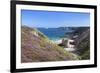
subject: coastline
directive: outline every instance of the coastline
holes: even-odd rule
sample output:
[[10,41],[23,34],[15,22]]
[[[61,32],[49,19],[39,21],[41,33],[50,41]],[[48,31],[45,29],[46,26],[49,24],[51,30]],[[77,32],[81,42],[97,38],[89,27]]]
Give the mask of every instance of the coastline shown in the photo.
[[53,43],[58,44],[62,43],[62,39],[57,39],[59,40],[49,40]]
[[[61,38],[61,39],[54,41],[55,40],[51,40],[53,44],[54,43],[57,44],[57,45],[62,43],[62,40],[65,38]],[[63,48],[67,51],[71,51],[69,52],[75,51],[75,48],[73,47],[65,47]],[[72,39],[66,38],[67,40],[71,40]],[[67,44],[67,43],[66,42],[66,44]]]

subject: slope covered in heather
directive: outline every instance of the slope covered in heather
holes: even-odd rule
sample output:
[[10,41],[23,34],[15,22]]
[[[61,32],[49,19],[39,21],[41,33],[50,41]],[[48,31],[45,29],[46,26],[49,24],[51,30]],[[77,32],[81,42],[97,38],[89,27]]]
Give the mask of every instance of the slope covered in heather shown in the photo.
[[66,51],[62,48],[59,46],[58,46],[50,41],[49,40],[45,35],[36,29],[35,28],[31,28],[26,26],[21,26],[21,61],[22,63],[29,62],[38,62],[53,61],[59,61],[72,60],[76,60],[78,59],[77,56],[76,56],[72,53]]

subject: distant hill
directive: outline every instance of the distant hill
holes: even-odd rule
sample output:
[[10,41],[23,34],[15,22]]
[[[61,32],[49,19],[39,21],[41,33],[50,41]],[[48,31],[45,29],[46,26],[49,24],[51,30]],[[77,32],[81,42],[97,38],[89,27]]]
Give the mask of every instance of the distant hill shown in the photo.
[[27,62],[38,62],[53,61],[59,61],[72,60],[76,60],[79,58],[77,57],[72,53],[68,52],[59,46],[58,46],[50,41],[48,39],[45,35],[36,29],[35,28],[31,28],[26,26],[21,26],[21,61],[22,63]]

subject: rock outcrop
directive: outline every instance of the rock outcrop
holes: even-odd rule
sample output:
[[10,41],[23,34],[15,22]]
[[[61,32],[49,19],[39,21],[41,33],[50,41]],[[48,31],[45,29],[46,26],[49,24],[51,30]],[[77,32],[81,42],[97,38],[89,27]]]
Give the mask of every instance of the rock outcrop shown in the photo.
[[90,59],[90,28],[88,27],[82,27],[78,28],[78,32],[77,30],[73,33],[76,34],[79,36],[75,39],[76,43],[76,48],[77,48],[75,52],[82,58],[80,59]]

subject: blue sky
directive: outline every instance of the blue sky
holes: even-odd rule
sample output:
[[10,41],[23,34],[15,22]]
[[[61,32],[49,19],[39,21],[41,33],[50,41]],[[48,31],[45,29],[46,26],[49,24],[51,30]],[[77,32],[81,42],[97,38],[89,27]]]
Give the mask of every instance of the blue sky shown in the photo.
[[88,13],[84,13],[80,12],[82,13],[76,12],[58,12],[44,11],[29,10],[21,10],[21,21],[22,25],[25,25],[31,27],[41,27],[50,28],[65,27],[70,27],[85,26],[89,26],[90,24],[90,14]]

